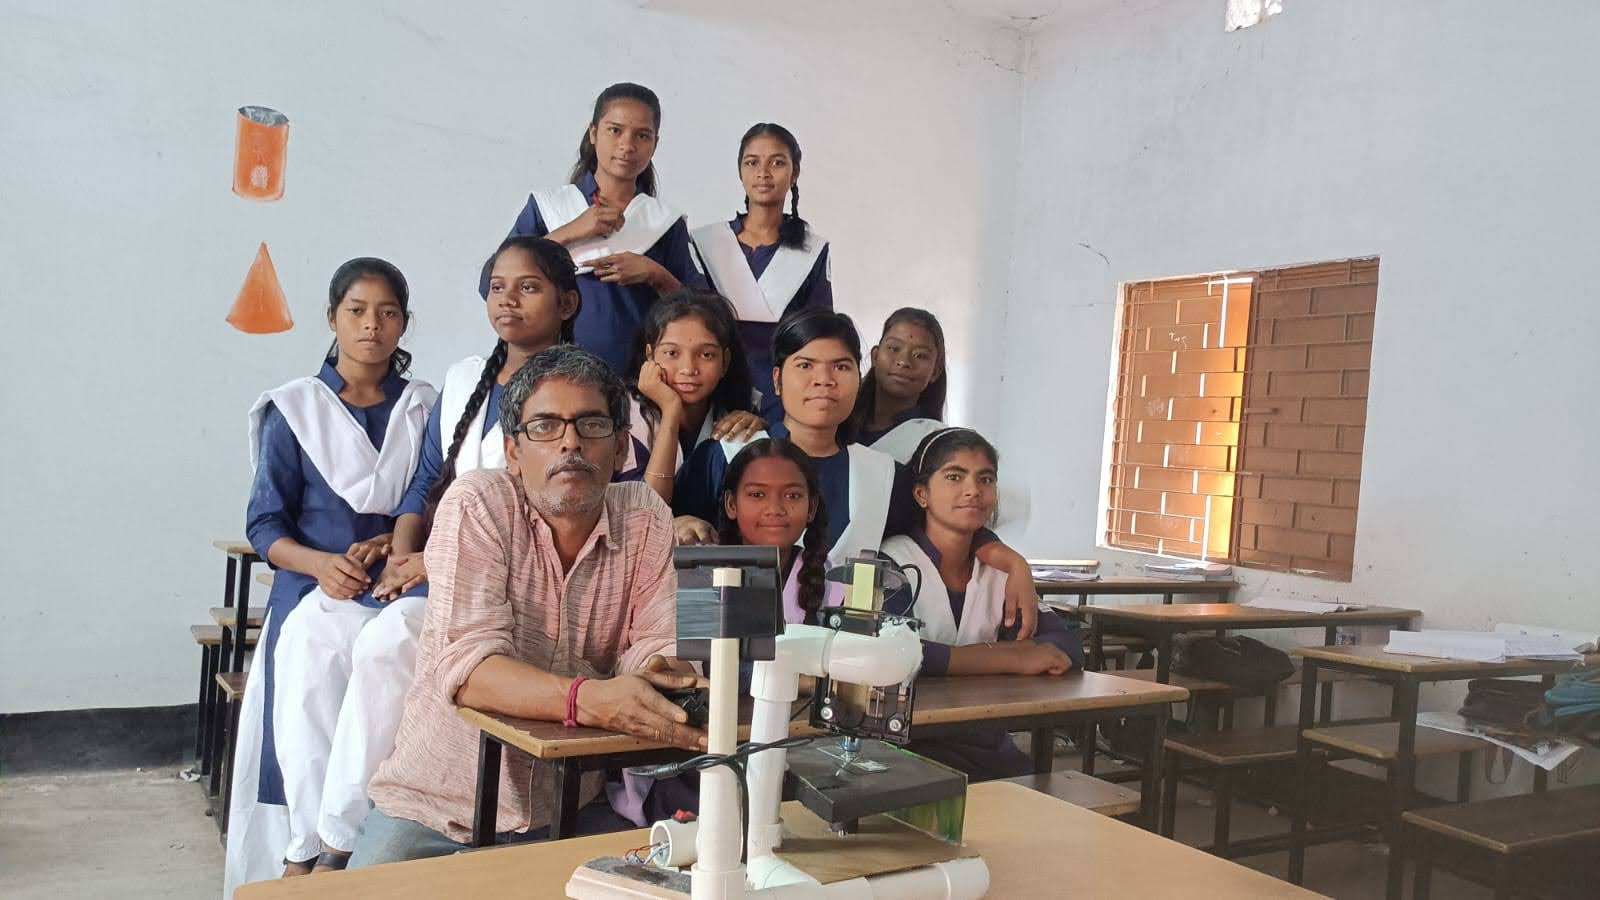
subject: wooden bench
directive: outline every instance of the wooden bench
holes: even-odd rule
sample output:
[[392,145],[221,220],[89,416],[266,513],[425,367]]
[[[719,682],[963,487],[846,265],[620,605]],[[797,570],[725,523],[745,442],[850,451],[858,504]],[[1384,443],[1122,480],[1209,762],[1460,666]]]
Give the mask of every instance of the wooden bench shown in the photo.
[[220,794],[221,809],[215,816],[221,836],[225,842],[228,826],[228,818],[231,805],[232,770],[239,723],[241,702],[245,688],[247,675],[242,672],[220,672],[214,676],[222,702],[226,704],[227,713],[225,726],[222,716],[218,716],[214,734],[214,743],[221,753],[221,759],[212,767],[208,795],[214,799]]
[[[199,690],[197,700],[197,720],[195,755],[195,771],[202,776],[209,775],[216,760],[216,748],[210,740],[213,734],[213,718],[221,708],[220,690],[215,678],[222,666],[223,640],[223,627],[219,625],[193,625],[190,629],[192,638],[201,650]],[[243,644],[247,650],[255,648],[260,632],[252,628],[247,633]]]
[[[233,628],[237,620],[237,609],[225,607],[213,607],[208,611],[213,623],[222,628]],[[264,623],[266,614],[266,607],[251,607],[246,610],[246,624],[248,629],[260,629]]]
[[1514,884],[1514,865],[1518,858],[1539,851],[1571,850],[1570,861],[1585,860],[1593,868],[1592,852],[1600,847],[1600,784],[1404,812],[1402,817],[1413,845],[1415,864],[1413,900],[1427,900],[1431,887],[1431,871],[1438,847],[1450,843],[1462,845],[1472,854],[1491,854],[1493,862],[1493,881],[1496,900],[1511,900]]
[[1103,815],[1115,817],[1135,813],[1139,810],[1141,796],[1139,792],[1079,772],[1061,771],[1003,779]]

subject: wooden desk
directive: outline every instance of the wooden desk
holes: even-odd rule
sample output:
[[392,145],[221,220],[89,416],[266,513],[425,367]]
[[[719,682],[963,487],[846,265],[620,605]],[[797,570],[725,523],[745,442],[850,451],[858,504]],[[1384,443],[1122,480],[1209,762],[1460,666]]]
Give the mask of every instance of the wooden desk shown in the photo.
[[1057,581],[1042,579],[1035,579],[1035,591],[1042,596],[1061,595],[1077,595],[1079,607],[1086,606],[1089,596],[1133,596],[1154,595],[1163,596],[1163,604],[1172,604],[1176,594],[1214,594],[1226,603],[1239,584],[1232,580],[1216,581],[1194,580],[1173,578],[1169,579],[1130,576],[1126,577],[1108,577],[1093,581]]
[[230,626],[224,623],[220,660],[222,670],[229,672],[243,672],[246,647],[242,639],[248,627],[246,620],[249,604],[251,567],[264,561],[246,541],[238,540],[213,541],[213,547],[224,553],[226,558],[223,607],[238,607],[237,620]]
[[[1325,613],[1307,613],[1257,608],[1229,603],[1202,603],[1176,605],[1156,604],[1116,607],[1104,606],[1087,608],[1084,613],[1090,618],[1091,669],[1099,664],[1105,631],[1110,628],[1152,638],[1157,644],[1157,682],[1170,681],[1173,637],[1180,633],[1213,631],[1219,636],[1228,631],[1322,627],[1326,644],[1335,643],[1338,626],[1373,625],[1409,629],[1412,621],[1422,615],[1418,610],[1371,606],[1353,610]],[[1322,694],[1324,719],[1331,713],[1331,684],[1325,684]]]
[[[1311,774],[1313,741],[1306,738],[1307,731],[1316,732],[1314,703],[1316,683],[1321,669],[1355,672],[1392,686],[1391,716],[1398,728],[1392,749],[1385,740],[1382,753],[1358,753],[1363,759],[1387,767],[1389,802],[1383,825],[1389,845],[1387,898],[1397,900],[1402,896],[1406,857],[1402,816],[1411,801],[1418,750],[1416,718],[1421,683],[1475,678],[1541,675],[1546,686],[1553,684],[1555,674],[1575,668],[1579,664],[1539,660],[1511,659],[1501,663],[1485,663],[1385,653],[1381,646],[1325,646],[1297,648],[1294,653],[1302,658],[1302,683],[1297,760],[1300,798],[1295,806],[1290,833],[1289,878],[1297,885],[1303,879],[1305,849],[1308,843],[1306,810],[1309,797],[1307,782]],[[1548,773],[1535,769],[1534,791],[1544,791]],[[1588,664],[1600,663],[1600,656],[1590,656]],[[1458,791],[1467,781],[1459,778]]]
[[[1158,760],[1163,746],[1170,704],[1188,699],[1188,691],[1176,686],[1149,683],[1103,673],[1076,671],[1060,677],[988,676],[924,678],[917,681],[912,723],[914,738],[935,738],[963,733],[980,723],[988,729],[1031,732],[1035,772],[1049,772],[1053,766],[1053,731],[1074,723],[1116,717],[1150,717],[1155,723],[1150,750]],[[645,764],[683,757],[686,752],[638,737],[588,728],[567,728],[557,722],[522,720],[462,707],[458,714],[481,732],[472,844],[481,848],[494,842],[502,747],[509,746],[550,764],[554,770],[550,835],[555,841],[570,836],[576,820],[579,783],[584,771]],[[1158,766],[1146,770],[1141,818],[1153,828],[1158,808]],[[820,734],[802,719],[791,722],[790,735]],[[741,709],[740,740],[748,739],[749,701]],[[1093,772],[1093,745],[1085,749],[1084,770]]]
[[[1235,900],[1239,898],[1302,900],[1321,896],[1285,882],[1015,784],[990,782],[969,787],[964,840],[984,857],[992,880],[987,896],[999,900],[1074,896],[1095,897],[1167,897],[1179,890],[1187,900]],[[470,897],[562,898],[571,872],[592,858],[621,853],[647,843],[647,831],[637,830],[577,839],[522,845],[308,877],[259,882],[239,888],[236,900],[283,900],[338,897],[342,900],[401,900],[405,898]],[[809,815],[796,802],[784,805],[784,816]]]

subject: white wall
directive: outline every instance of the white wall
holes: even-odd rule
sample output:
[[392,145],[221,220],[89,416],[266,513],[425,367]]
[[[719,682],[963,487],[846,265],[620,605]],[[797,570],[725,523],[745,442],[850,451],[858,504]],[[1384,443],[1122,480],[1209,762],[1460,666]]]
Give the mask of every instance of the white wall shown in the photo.
[[[259,391],[315,369],[327,343],[323,312],[327,278],[342,259],[371,253],[394,260],[411,280],[416,318],[409,340],[420,376],[437,380],[448,363],[490,343],[475,290],[477,266],[510,225],[529,189],[562,181],[595,94],[612,80],[638,80],[658,90],[665,108],[659,155],[664,196],[699,222],[728,217],[742,199],[734,161],[742,130],[763,118],[788,124],[804,147],[803,213],[833,241],[837,301],[873,339],[885,313],[904,303],[932,307],[949,323],[956,407],[993,429],[998,410],[971,402],[997,391],[998,356],[1006,229],[1010,226],[1020,84],[1017,35],[907,2],[792,4],[770,10],[731,0],[656,2],[385,4],[383,13],[350,4],[4,2],[0,7],[0,346],[7,368],[0,436],[0,494],[6,514],[0,549],[0,712],[183,703],[193,698],[196,654],[185,629],[219,599],[222,563],[210,540],[241,535],[248,478],[243,415]],[[273,105],[292,117],[286,198],[277,204],[253,205],[229,193],[236,106]],[[284,336],[242,336],[223,321],[260,240],[268,240],[298,325]]]
[[[1094,548],[1118,282],[1368,255],[1382,256],[1354,577],[1349,584],[1264,572],[1241,572],[1245,593],[1331,598],[1421,608],[1430,627],[1480,628],[1500,619],[1595,629],[1600,622],[1600,575],[1592,550],[1600,534],[1594,346],[1600,314],[1587,273],[1600,225],[1600,172],[1592,162],[1600,137],[1600,73],[1591,60],[1600,6],[1575,0],[1521,8],[1499,3],[1298,0],[1260,27],[1224,34],[1222,2],[1173,2],[1093,7],[1032,37],[1027,60],[1002,412],[1007,479],[1027,478],[1034,492],[1030,521],[1013,535],[1024,552],[1055,556],[1097,555],[1117,570],[1139,565],[1149,557]],[[1454,693],[1428,691],[1423,705],[1452,705]]]

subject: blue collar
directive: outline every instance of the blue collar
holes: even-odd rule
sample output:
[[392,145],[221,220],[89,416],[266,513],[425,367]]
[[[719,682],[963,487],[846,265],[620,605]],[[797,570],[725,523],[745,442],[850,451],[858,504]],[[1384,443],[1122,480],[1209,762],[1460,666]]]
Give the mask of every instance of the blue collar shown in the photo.
[[[334,359],[325,359],[316,377],[331,389],[335,395],[340,394],[347,384],[345,380],[337,371]],[[391,402],[397,400],[407,383],[407,378],[391,370],[380,384],[385,400]]]
[[593,206],[594,197],[597,192],[598,188],[596,180],[592,172],[585,172],[575,184],[587,202]]
[[[908,535],[928,557],[936,568],[941,564],[942,555],[928,536],[923,526],[919,524],[912,527]],[[969,551],[969,563],[975,556],[975,548]]]

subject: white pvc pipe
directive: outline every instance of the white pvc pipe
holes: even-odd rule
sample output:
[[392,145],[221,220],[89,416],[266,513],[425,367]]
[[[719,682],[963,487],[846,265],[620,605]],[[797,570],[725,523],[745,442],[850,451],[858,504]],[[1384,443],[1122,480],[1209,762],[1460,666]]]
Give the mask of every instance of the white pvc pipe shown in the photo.
[[[740,861],[741,841],[737,782],[734,772],[725,765],[702,770],[700,780],[700,813],[696,845],[697,860],[691,871],[691,894],[694,900],[722,900],[743,895],[745,888],[744,868]],[[739,641],[735,638],[718,638],[711,641],[710,707],[708,721],[708,753],[721,755],[732,754],[737,748],[738,678]],[[718,587],[738,587],[743,575],[737,568],[719,568],[713,572],[713,586]]]
[[[786,751],[780,748],[755,753],[748,757],[747,774],[749,813],[747,856],[752,865],[757,858],[770,853],[781,843],[782,827],[779,814],[786,763]],[[751,688],[754,702],[750,741],[757,744],[771,743],[787,738],[792,704],[798,695],[798,673],[785,663],[785,656],[781,650],[774,661],[755,662]]]

